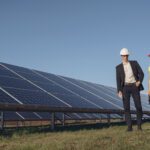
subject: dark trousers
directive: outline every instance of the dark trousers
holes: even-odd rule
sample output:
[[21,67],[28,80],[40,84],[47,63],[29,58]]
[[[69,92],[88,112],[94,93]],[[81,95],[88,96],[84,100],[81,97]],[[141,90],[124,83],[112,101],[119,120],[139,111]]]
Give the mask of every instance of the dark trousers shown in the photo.
[[138,87],[137,88],[135,84],[130,84],[132,85],[125,85],[123,89],[123,104],[125,112],[125,116],[126,122],[128,126],[128,129],[132,129],[132,123],[130,109],[130,97],[132,96],[133,98],[137,113],[137,124],[139,128],[141,128],[142,120],[143,111],[142,113],[141,99],[140,94]]

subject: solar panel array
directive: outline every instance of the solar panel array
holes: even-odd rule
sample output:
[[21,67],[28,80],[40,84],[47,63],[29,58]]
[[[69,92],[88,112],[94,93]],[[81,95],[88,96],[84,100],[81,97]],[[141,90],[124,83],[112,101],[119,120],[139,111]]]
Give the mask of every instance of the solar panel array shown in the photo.
[[[123,109],[122,100],[117,97],[115,88],[110,87],[85,81],[70,78],[62,76],[44,72],[39,71],[21,67],[3,63],[0,63],[0,103],[26,104],[30,104],[47,105],[53,107],[66,107],[91,108],[114,109]],[[48,119],[52,116],[50,113],[28,112],[5,112],[5,120],[29,120]],[[103,114],[73,113],[66,113],[65,116],[66,119],[92,119],[107,118],[107,116]],[[142,95],[142,100],[143,110],[150,110],[149,107],[146,96]],[[56,117],[61,120],[63,115],[60,113],[56,113]],[[115,115],[111,115],[112,118],[120,118],[123,116]],[[134,111],[135,108],[133,102],[131,100],[131,107]],[[149,117],[146,114],[145,117]]]

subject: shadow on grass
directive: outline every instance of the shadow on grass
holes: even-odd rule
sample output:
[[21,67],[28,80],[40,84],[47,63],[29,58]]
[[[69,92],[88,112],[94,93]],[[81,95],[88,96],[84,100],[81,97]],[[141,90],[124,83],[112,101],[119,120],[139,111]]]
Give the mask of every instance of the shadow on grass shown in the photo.
[[64,126],[60,125],[56,125],[54,130],[52,131],[50,126],[44,126],[32,127],[28,127],[12,128],[4,128],[1,132],[0,130],[0,135],[6,137],[11,137],[15,134],[18,135],[29,134],[40,133],[55,132],[72,131],[72,132],[74,131],[85,130],[100,129],[107,128],[111,126],[121,126],[125,125],[125,122],[116,122],[114,123],[102,123],[88,124],[84,124],[72,125],[74,124]]
[[55,127],[57,128],[54,130],[59,131],[75,131],[87,129],[86,130],[96,129],[100,129],[107,128],[111,126],[121,126],[125,125],[125,122],[116,122],[114,123],[99,123],[91,124],[77,125],[64,126],[63,128],[63,126],[59,127]]
[[[112,123],[100,123],[84,124],[72,124],[64,126],[60,125],[56,125],[54,130],[51,130],[51,126],[47,125],[48,126],[43,126],[29,127],[9,128],[5,128],[2,130],[0,130],[0,136],[4,137],[8,137],[9,138],[13,136],[14,134],[17,135],[31,134],[38,133],[42,133],[55,132],[72,131],[72,132],[82,130],[89,130],[98,129],[109,128],[111,126],[126,126],[126,123],[124,122],[114,122]],[[150,120],[146,120],[144,121],[143,119],[143,123],[146,122],[150,122]],[[134,119],[133,124],[136,124],[136,122]],[[148,130],[150,130],[149,128]]]

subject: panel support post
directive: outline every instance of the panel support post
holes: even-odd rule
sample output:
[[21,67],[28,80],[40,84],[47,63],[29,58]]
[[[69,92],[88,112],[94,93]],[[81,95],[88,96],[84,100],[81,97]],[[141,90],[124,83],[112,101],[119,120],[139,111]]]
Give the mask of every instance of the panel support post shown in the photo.
[[99,121],[100,119],[100,123],[102,123],[102,117],[100,115]]
[[110,123],[110,114],[107,114],[107,121],[109,125]]
[[62,123],[64,127],[65,125],[65,114],[63,112],[62,120],[63,118],[62,122],[63,121]]
[[125,115],[123,113],[121,116],[121,121],[125,121]]
[[56,113],[52,112],[51,117],[51,130],[53,131],[55,128],[55,114]]
[[0,113],[0,130],[3,130],[4,126],[4,112],[2,110]]

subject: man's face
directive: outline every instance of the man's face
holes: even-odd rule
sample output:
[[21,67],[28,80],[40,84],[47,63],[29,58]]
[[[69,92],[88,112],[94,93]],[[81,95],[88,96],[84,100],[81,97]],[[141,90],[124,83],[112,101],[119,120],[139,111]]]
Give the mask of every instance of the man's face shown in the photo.
[[128,60],[128,55],[121,55],[122,59],[123,62],[127,62]]

